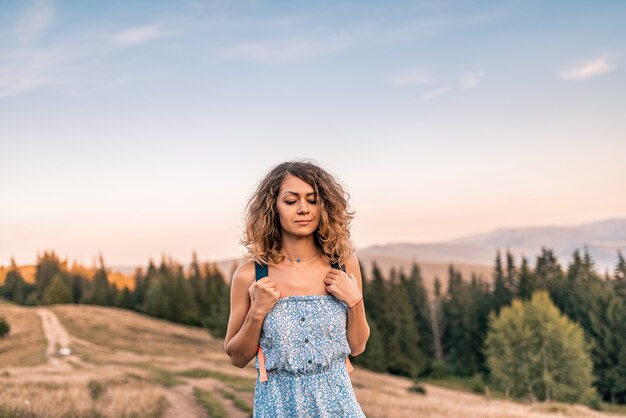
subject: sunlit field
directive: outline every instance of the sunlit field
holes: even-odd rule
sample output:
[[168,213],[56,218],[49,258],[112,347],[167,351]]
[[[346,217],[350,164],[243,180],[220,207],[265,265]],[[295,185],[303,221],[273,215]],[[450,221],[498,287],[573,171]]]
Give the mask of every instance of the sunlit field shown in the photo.
[[[0,383],[3,389],[0,393],[1,417],[251,417],[256,372],[252,362],[244,369],[233,367],[222,349],[223,341],[214,339],[203,329],[177,325],[121,309],[80,305],[56,305],[40,308],[28,308],[2,302],[0,313],[8,319],[12,327],[10,335],[0,342]],[[424,383],[425,395],[408,390],[415,384],[411,380],[371,372],[357,367],[351,374],[356,396],[368,417],[557,417],[591,417],[614,416],[595,412],[585,407],[562,404],[524,404],[472,394]],[[64,356],[58,355],[59,342],[50,356],[46,355],[47,341],[40,317],[43,313],[54,314],[59,320],[60,328],[49,324],[48,337],[57,341],[64,329],[69,334],[71,353]]]

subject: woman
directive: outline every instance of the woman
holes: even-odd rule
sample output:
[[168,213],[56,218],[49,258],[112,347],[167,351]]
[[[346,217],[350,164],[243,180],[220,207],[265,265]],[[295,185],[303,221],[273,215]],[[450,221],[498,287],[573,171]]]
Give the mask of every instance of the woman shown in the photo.
[[352,368],[347,355],[357,356],[364,351],[369,334],[362,295],[362,280],[358,261],[350,240],[349,227],[354,214],[348,210],[347,193],[329,173],[313,163],[300,161],[277,164],[262,180],[246,207],[245,232],[241,242],[247,248],[249,260],[235,271],[231,284],[231,310],[224,347],[234,366],[244,368],[256,354],[255,365],[258,371],[254,400],[254,417],[365,417],[356,399],[348,373]]

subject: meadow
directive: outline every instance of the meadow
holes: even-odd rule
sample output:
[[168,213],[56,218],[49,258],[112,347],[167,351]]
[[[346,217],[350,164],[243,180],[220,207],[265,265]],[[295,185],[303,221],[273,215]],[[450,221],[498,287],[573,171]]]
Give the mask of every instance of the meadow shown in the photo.
[[[0,313],[11,323],[11,332],[0,344],[0,417],[251,417],[256,372],[253,361],[243,370],[233,366],[223,350],[223,340],[211,337],[204,329],[175,324],[119,308],[69,304],[61,304],[42,307],[25,307],[0,301]],[[421,394],[409,389],[416,383],[410,379],[371,372],[358,367],[350,374],[357,398],[368,418],[405,417],[521,418],[568,417],[616,417],[609,414],[596,412],[582,406],[556,403],[525,404],[471,393],[428,383],[421,383],[426,393]],[[58,354],[62,332],[68,332],[71,354],[63,356]],[[47,331],[42,325],[43,314],[51,314],[60,321],[56,324],[46,321]],[[49,339],[56,345],[51,354],[47,354]]]

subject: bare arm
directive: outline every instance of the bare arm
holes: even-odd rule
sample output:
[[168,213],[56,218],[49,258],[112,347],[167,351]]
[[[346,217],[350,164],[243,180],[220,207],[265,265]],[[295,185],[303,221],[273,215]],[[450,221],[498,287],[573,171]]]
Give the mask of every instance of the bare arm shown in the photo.
[[[357,304],[358,299],[352,301],[348,301],[350,307],[356,304],[352,309],[348,309],[347,318],[347,337],[351,351],[351,356],[357,356],[365,350],[366,343],[369,338],[370,333],[370,329],[366,319],[364,301]],[[353,254],[346,263],[346,272],[353,275],[356,279],[361,296],[362,294],[362,279],[359,264],[357,257]]]
[[[279,296],[268,277],[255,282],[255,276],[254,261],[243,264],[234,272],[231,285],[230,303],[231,307],[227,331],[224,343],[224,350],[231,359],[232,364],[243,369],[255,357],[258,347],[264,318],[271,309],[273,302]],[[264,294],[262,297],[256,297],[257,291]]]

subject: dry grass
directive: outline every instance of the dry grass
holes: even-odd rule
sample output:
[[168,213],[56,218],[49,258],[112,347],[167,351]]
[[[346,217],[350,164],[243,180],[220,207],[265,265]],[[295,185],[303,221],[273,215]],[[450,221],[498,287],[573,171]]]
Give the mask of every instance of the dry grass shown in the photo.
[[[136,375],[125,374],[122,370],[112,370],[94,369],[77,373],[55,373],[51,370],[35,369],[29,371],[12,371],[0,377],[0,384],[4,388],[0,393],[0,404],[10,410],[16,410],[23,414],[31,414],[36,417],[62,417],[71,416],[86,417],[90,416],[109,417],[159,417],[166,407],[164,390],[159,385],[153,384]],[[97,393],[93,388],[96,384],[101,388]]]
[[34,308],[27,308],[5,302],[0,302],[0,315],[5,317],[11,328],[10,332],[4,339],[0,339],[0,368],[12,366],[19,367],[34,366],[47,363],[46,350],[47,342],[44,336],[41,322]]
[[[249,416],[253,401],[253,387],[256,374],[253,361],[244,370],[232,366],[222,348],[222,341],[213,339],[202,329],[177,325],[120,309],[90,306],[58,305],[50,307],[70,333],[72,351],[78,355],[58,360],[58,364],[47,364],[34,367],[0,367],[0,406],[0,417],[11,416],[6,411],[19,411],[19,416],[46,417],[74,416],[79,417],[201,417],[207,415],[198,403],[198,396],[229,417],[244,418]],[[581,406],[554,404],[529,405],[494,399],[426,384],[427,395],[421,395],[407,390],[414,384],[411,380],[371,372],[357,368],[350,374],[357,398],[368,418],[402,417],[481,418],[505,418],[604,417],[609,415],[597,413]],[[11,310],[13,316],[33,317],[23,327],[32,326],[36,331],[29,334],[41,334],[40,325],[35,324],[37,315],[28,308],[0,304],[1,309]],[[10,352],[3,355],[17,356],[18,346],[13,346]],[[40,347],[38,353],[45,353],[45,347]]]

